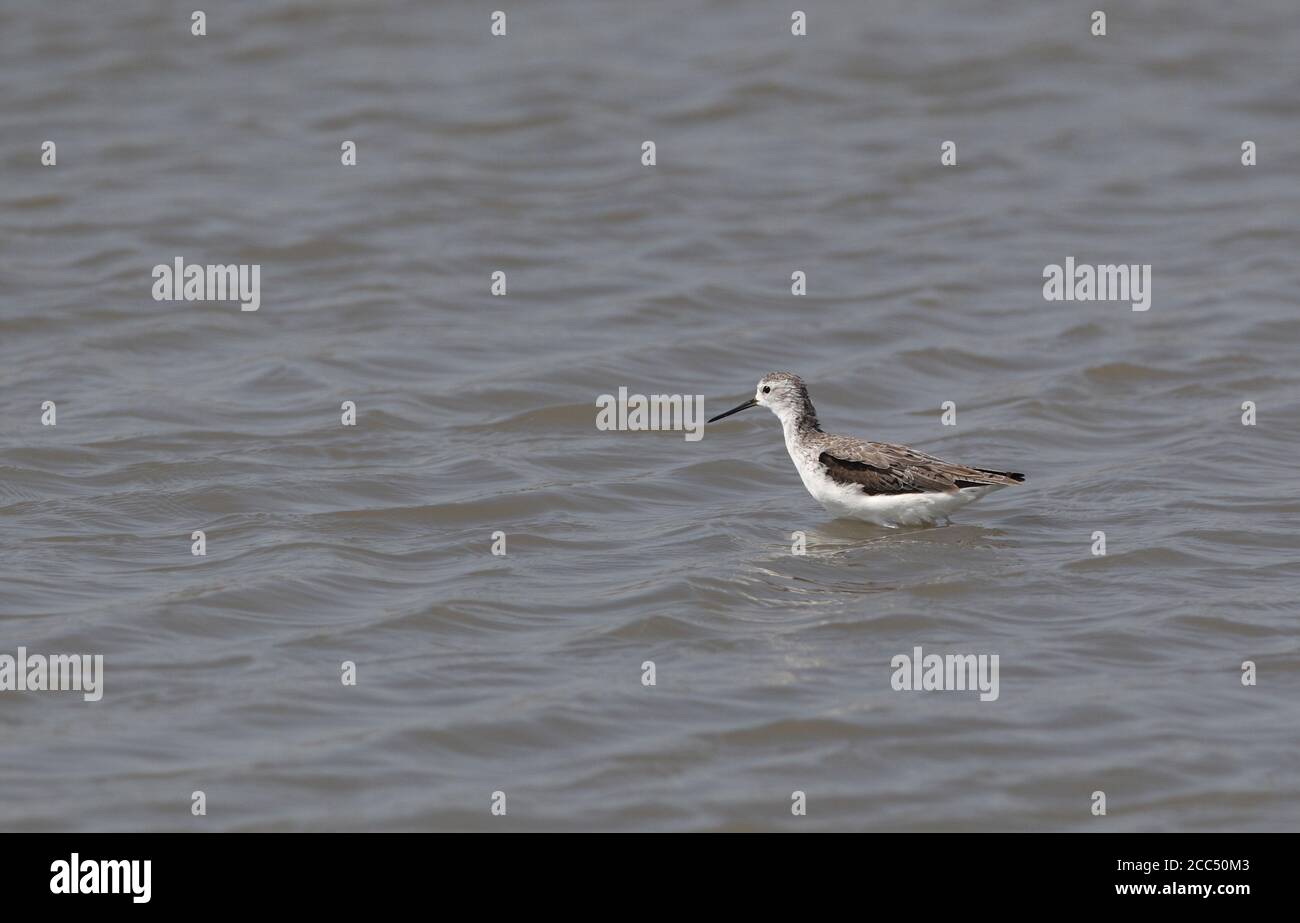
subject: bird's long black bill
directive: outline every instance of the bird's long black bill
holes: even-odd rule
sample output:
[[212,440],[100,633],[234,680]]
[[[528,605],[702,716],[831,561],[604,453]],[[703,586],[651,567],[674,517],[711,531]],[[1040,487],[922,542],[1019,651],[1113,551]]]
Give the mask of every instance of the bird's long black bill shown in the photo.
[[732,409],[716,416],[708,420],[707,423],[712,423],[739,412],[757,405],[757,399],[751,399]]

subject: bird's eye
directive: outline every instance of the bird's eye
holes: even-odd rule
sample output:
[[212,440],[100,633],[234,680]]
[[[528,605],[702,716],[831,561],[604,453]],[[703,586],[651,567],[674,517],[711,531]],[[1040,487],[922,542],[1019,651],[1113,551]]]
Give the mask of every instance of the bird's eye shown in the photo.
[[766,394],[770,393],[771,389],[770,386],[764,386],[762,389],[762,393]]

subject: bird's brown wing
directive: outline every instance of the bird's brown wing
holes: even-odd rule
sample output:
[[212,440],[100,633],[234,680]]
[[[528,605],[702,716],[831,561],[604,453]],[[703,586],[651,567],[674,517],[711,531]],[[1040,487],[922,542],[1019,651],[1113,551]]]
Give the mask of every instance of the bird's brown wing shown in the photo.
[[939,492],[948,492],[967,487],[1014,484],[1024,481],[1023,474],[979,469],[946,462],[934,456],[900,445],[864,442],[843,437],[827,437],[819,455],[819,461],[830,478],[840,484],[858,485],[869,495]]

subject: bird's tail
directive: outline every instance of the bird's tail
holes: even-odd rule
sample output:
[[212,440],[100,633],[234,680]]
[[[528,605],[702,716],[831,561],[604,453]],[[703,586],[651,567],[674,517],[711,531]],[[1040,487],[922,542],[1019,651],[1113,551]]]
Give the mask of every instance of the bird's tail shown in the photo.
[[987,469],[975,469],[975,470],[988,477],[990,483],[1005,484],[1012,484],[1023,483],[1025,480],[1025,475],[1017,472],[1006,472]]

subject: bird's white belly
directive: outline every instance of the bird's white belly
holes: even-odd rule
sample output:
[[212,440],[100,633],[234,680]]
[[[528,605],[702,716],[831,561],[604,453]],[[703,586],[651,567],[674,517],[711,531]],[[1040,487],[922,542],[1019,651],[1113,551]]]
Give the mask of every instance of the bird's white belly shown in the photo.
[[987,485],[963,488],[950,492],[935,492],[868,495],[857,485],[841,485],[825,475],[818,464],[800,459],[791,453],[806,489],[828,512],[838,517],[857,519],[892,528],[901,525],[927,525],[946,519],[949,514],[995,490],[1002,485]]

